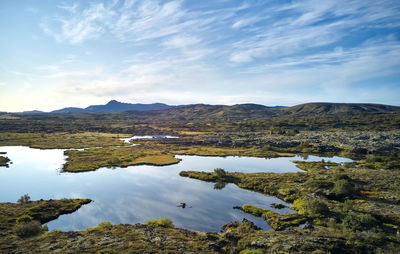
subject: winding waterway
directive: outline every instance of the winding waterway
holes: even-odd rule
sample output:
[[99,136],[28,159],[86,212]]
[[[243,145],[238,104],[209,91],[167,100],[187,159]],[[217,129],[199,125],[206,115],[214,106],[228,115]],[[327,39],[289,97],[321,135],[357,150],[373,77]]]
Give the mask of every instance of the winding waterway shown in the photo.
[[[43,150],[17,146],[13,147],[0,147],[0,151],[6,152],[12,163],[9,168],[0,167],[0,178],[2,182],[0,188],[0,202],[15,202],[23,194],[29,194],[33,200],[44,199],[77,198],[91,198],[93,202],[84,206],[74,213],[61,216],[57,219],[48,223],[49,229],[78,230],[96,226],[99,222],[108,221],[114,224],[125,223],[143,223],[151,219],[170,218],[176,226],[205,232],[212,231],[219,231],[224,224],[246,218],[254,222],[259,226],[266,230],[270,229],[269,225],[263,220],[234,209],[231,207],[249,204],[271,209],[271,203],[278,202],[289,205],[277,198],[241,189],[233,184],[228,184],[222,189],[214,189],[214,184],[178,176],[181,170],[192,170],[211,171],[215,168],[223,168],[229,171],[252,172],[295,172],[299,171],[291,161],[304,159],[298,156],[267,159],[261,158],[229,156],[225,157],[175,156],[183,160],[178,164],[160,167],[154,166],[132,166],[125,168],[101,168],[95,171],[80,173],[61,173],[60,169],[65,161],[64,150],[58,149]],[[323,159],[338,162],[345,162],[351,160],[337,157]],[[184,209],[176,206],[181,202],[185,202],[188,207]],[[307,160],[321,160],[322,158],[310,155]],[[283,213],[292,211],[288,208],[276,211]]]

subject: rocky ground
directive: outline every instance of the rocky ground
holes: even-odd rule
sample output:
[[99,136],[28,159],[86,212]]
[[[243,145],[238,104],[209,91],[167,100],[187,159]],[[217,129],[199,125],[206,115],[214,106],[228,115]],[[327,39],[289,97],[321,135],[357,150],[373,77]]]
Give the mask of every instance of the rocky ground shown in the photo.
[[[228,133],[210,134],[202,135],[200,139],[192,139],[200,144],[226,146],[233,147],[252,146],[265,147],[277,150],[291,150],[301,152],[330,152],[337,152],[344,151],[352,153],[364,154],[394,152],[399,152],[400,148],[400,131],[337,131],[333,132],[327,131],[303,131],[292,135],[270,134],[267,132],[250,132],[240,133],[236,132]],[[167,140],[163,142],[172,142],[177,140]]]

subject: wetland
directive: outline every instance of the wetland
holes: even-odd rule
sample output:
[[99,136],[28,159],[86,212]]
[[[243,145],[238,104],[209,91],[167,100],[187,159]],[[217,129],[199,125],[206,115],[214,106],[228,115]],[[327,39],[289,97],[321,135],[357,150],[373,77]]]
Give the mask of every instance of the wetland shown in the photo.
[[[342,125],[341,129],[323,129],[327,121],[332,123],[332,119],[322,117],[311,121],[317,130],[304,129],[304,118],[299,118],[283,126],[281,120],[272,119],[267,127],[265,120],[211,122],[205,121],[146,121],[134,122],[118,119],[122,114],[116,114],[113,124],[103,125],[103,120],[93,120],[90,115],[72,115],[32,119],[39,116],[16,116],[0,119],[1,123],[14,126],[13,132],[0,132],[0,150],[2,158],[7,158],[7,162],[0,166],[1,187],[0,200],[1,253],[18,253],[33,250],[37,252],[124,252],[131,250],[146,252],[195,253],[259,253],[267,252],[298,253],[317,251],[328,253],[395,253],[399,246],[400,215],[399,132],[394,123],[382,122],[378,129],[372,122],[370,131],[365,129],[363,116],[338,118]],[[92,131],[100,125],[110,132]],[[376,114],[373,119],[387,119],[386,115]],[[77,124],[64,129],[74,117]],[[46,128],[46,132],[34,131],[38,126]],[[28,122],[32,129],[27,133]]]
[[[229,172],[271,172],[282,173],[299,171],[293,160],[303,160],[301,156],[264,159],[266,158],[230,156],[226,157],[179,155],[174,156],[180,161],[176,164],[165,166],[140,165],[123,168],[115,167],[106,167],[100,168],[93,172],[70,173],[62,170],[64,164],[66,160],[63,149],[49,149],[43,150],[20,146],[1,147],[15,161],[9,168],[0,170],[0,176],[4,181],[1,188],[0,201],[5,202],[14,202],[20,196],[27,193],[34,199],[89,198],[94,201],[83,207],[75,213],[63,216],[47,224],[49,229],[74,230],[80,230],[95,226],[104,221],[109,221],[114,224],[143,223],[148,220],[166,217],[172,219],[176,226],[184,228],[206,232],[217,232],[227,223],[245,218],[253,221],[258,226],[264,229],[271,228],[263,220],[233,209],[234,206],[241,206],[248,203],[254,205],[270,209],[273,203],[284,203],[285,207],[290,206],[277,198],[256,193],[241,189],[234,185],[228,184],[219,190],[214,184],[180,177],[179,172],[187,169],[212,172],[214,168],[223,168]],[[351,160],[339,157],[327,158],[322,158],[315,156],[309,156],[306,161],[330,160],[334,162],[350,162]],[[181,209],[176,206],[181,202],[187,203],[191,208]],[[287,208],[274,210],[281,212],[294,212]]]

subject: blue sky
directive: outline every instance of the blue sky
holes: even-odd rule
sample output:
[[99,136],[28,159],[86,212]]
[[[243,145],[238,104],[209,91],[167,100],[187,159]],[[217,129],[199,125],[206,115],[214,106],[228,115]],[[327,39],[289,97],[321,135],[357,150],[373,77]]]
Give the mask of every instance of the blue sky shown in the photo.
[[345,102],[362,102],[400,105],[400,1],[396,0],[325,0],[285,1],[265,0],[239,1],[217,0],[209,1],[187,0],[160,1],[150,0],[78,1],[34,0],[1,0],[0,8],[0,111],[18,111],[36,109],[47,111],[68,106],[85,107],[92,104],[103,104],[112,99],[134,103],[164,102],[170,104],[188,104],[197,103],[220,104],[257,103],[268,105],[292,105],[314,101]]

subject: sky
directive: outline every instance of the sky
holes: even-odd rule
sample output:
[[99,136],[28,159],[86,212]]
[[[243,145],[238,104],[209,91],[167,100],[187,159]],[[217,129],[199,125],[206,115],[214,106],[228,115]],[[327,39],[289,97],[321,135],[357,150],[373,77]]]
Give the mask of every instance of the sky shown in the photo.
[[131,103],[146,103],[161,102],[174,105],[201,103],[230,105],[242,103],[257,103],[271,106],[278,105],[288,106],[310,102],[349,102],[400,105],[400,0],[313,0],[293,1],[277,0],[249,1],[217,0],[209,1],[187,0],[112,0],[108,1],[40,0],[0,0],[0,111],[14,112],[34,109],[48,111],[70,106],[81,107],[97,104],[104,104],[113,99]]

